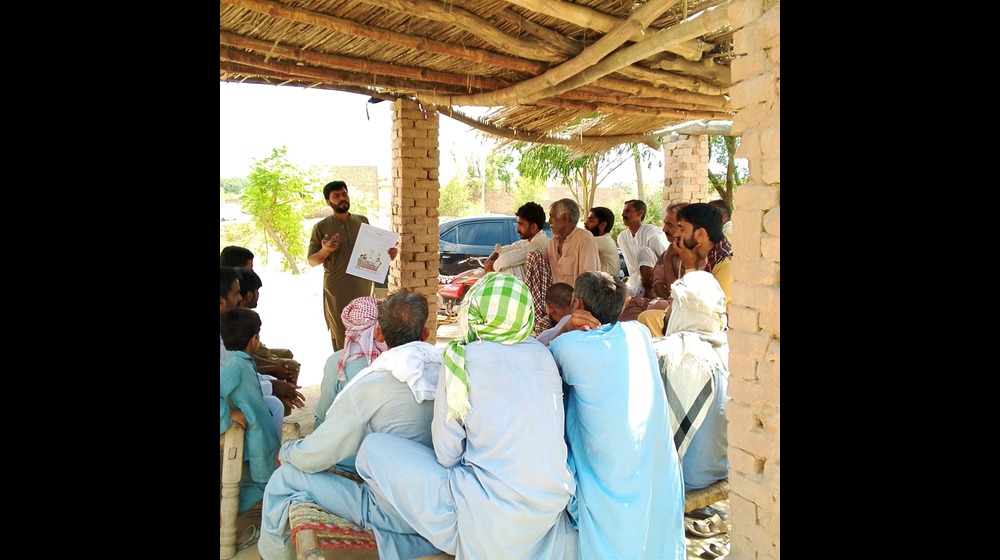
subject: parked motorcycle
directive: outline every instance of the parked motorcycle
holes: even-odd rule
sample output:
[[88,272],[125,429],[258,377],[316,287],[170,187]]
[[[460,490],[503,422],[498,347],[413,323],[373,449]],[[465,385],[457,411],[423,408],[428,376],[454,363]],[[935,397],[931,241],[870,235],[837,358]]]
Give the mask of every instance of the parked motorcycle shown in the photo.
[[462,302],[465,295],[469,290],[485,273],[484,267],[487,256],[477,256],[465,259],[457,264],[468,266],[473,264],[474,268],[453,276],[439,275],[439,286],[437,293],[439,308],[438,312],[448,317],[457,315],[458,308]]

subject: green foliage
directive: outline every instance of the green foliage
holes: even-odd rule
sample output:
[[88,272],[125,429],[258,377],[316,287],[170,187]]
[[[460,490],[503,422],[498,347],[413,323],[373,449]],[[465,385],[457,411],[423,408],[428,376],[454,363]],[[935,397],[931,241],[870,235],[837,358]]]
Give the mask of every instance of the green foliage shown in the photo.
[[233,194],[239,194],[246,188],[249,183],[247,178],[220,178],[220,186],[226,193]]
[[512,207],[515,210],[527,202],[535,202],[541,204],[547,195],[547,187],[545,179],[522,177],[516,181],[516,189],[514,195]]
[[740,136],[709,135],[709,152],[711,161],[726,170],[721,173],[714,173],[709,169],[709,192],[728,202],[732,207],[736,187],[746,183],[749,178],[748,161],[744,158],[736,158],[735,154],[740,144]]
[[664,218],[663,206],[662,185],[657,187],[648,189],[643,198],[647,205],[647,211],[643,221],[645,223],[653,224],[659,228],[663,228],[663,216]]
[[441,187],[439,195],[439,202],[438,207],[440,215],[450,217],[459,217],[465,215],[469,205],[470,198],[468,189],[464,179],[460,176],[453,176],[448,183]]
[[272,155],[262,160],[254,159],[248,185],[240,196],[243,212],[251,216],[253,224],[265,235],[265,248],[272,242],[284,257],[283,270],[290,270],[297,275],[299,261],[305,262],[306,236],[302,224],[304,208],[311,198],[309,177],[288,161],[286,147],[272,149]]

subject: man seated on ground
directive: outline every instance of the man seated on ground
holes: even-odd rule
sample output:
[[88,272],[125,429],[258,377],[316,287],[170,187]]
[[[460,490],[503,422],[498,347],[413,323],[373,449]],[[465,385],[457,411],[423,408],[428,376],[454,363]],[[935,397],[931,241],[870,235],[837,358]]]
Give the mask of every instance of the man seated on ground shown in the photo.
[[731,222],[732,208],[724,199],[716,199],[710,201],[708,203],[719,210],[722,215],[723,225],[722,229],[723,231],[723,235],[728,239],[732,239],[732,220]]
[[600,270],[599,255],[595,238],[589,231],[577,227],[581,214],[580,206],[572,198],[564,198],[551,203],[549,210],[549,225],[554,237],[549,240],[546,246],[545,257],[551,269],[552,284],[559,281],[573,286],[576,279],[582,272]]
[[534,202],[527,202],[516,210],[517,221],[516,230],[520,239],[512,244],[501,246],[489,256],[484,265],[485,272],[508,272],[521,280],[525,279],[524,265],[528,254],[535,250],[544,252],[549,238],[543,231],[546,221],[545,211],[540,205]]
[[461,337],[448,343],[436,396],[432,423],[433,449],[391,434],[372,434],[365,439],[357,458],[357,470],[366,483],[345,493],[339,510],[328,510],[374,531],[381,558],[410,558],[442,551],[460,558],[558,559],[575,557],[575,539],[564,510],[575,485],[567,464],[561,384],[556,367],[545,347],[530,337],[535,317],[525,283],[511,275],[488,273],[471,289],[460,310]]
[[389,349],[362,370],[344,387],[327,412],[327,420],[307,437],[281,445],[278,457],[280,465],[267,484],[264,495],[261,535],[257,549],[264,560],[294,560],[295,550],[291,543],[287,509],[294,503],[312,501],[326,510],[356,522],[363,510],[359,503],[348,515],[341,511],[346,493],[356,499],[363,493],[357,483],[345,477],[325,470],[333,466],[344,467],[344,460],[355,457],[363,440],[379,432],[385,432],[428,449],[431,445],[431,420],[438,380],[442,365],[441,350],[426,342],[430,332],[426,326],[430,310],[426,298],[410,290],[391,294],[379,307],[375,339],[385,342]]
[[657,560],[686,558],[683,515],[685,498],[680,465],[670,434],[666,396],[650,335],[644,326],[632,321],[618,322],[627,294],[624,282],[602,271],[581,273],[575,284],[573,295],[574,316],[563,326],[565,331],[548,345],[568,389],[566,397],[566,438],[569,449],[569,464],[578,485],[566,509],[579,531],[579,560],[623,558]]
[[668,244],[662,229],[652,224],[644,223],[647,211],[647,205],[643,200],[634,199],[625,202],[622,214],[623,223],[626,227],[619,233],[617,241],[629,273],[626,285],[629,296],[643,296],[651,280],[653,268],[668,248]]
[[[304,395],[298,391],[297,379],[300,371],[300,364],[296,361],[289,358],[281,358],[266,356],[258,349],[250,355],[254,361],[261,380],[261,386],[263,394],[276,396],[283,402],[283,416],[288,416],[293,408],[304,408]],[[260,278],[252,269],[240,267],[236,269],[240,274],[240,287],[241,299],[238,307],[253,309],[257,307],[259,299],[259,291],[262,286],[262,282]],[[285,350],[286,354],[291,355],[291,351]]]
[[327,411],[344,386],[363,369],[371,365],[372,361],[388,349],[384,341],[376,339],[375,332],[378,326],[378,316],[379,300],[371,295],[353,299],[342,311],[342,320],[345,327],[345,347],[333,353],[327,360],[324,366],[320,392],[315,409],[314,431],[326,420]]
[[592,207],[583,226],[594,235],[598,250],[601,269],[611,275],[618,278],[621,268],[621,264],[617,245],[610,232],[614,224],[614,213],[606,207]]
[[[665,310],[669,306],[670,284],[679,277],[677,270],[680,260],[676,253],[673,243],[677,227],[677,212],[680,208],[689,204],[688,202],[676,202],[668,205],[664,219],[663,231],[669,244],[668,248],[654,268],[649,282],[644,284],[645,294],[641,297],[630,297],[627,301],[620,320],[636,320],[640,313],[648,309],[656,309]],[[646,259],[651,258],[651,249],[643,248],[639,251],[644,254]],[[654,336],[659,336],[659,333],[650,333]]]
[[[680,410],[671,409],[671,431],[681,459],[685,490],[704,488],[728,476],[726,403],[731,399],[727,395],[729,350],[726,329],[727,321],[725,295],[717,280],[708,272],[694,270],[672,284],[672,308],[664,337],[654,338],[653,343],[666,389],[680,406]],[[709,387],[713,390],[711,400],[704,401],[704,390]]]
[[545,301],[546,311],[551,320],[555,322],[554,326],[544,331],[537,336],[537,340],[547,346],[551,341],[560,331],[563,325],[568,321],[572,314],[573,309],[572,305],[573,287],[565,283],[555,283],[548,288]]
[[[679,258],[681,271],[679,277],[695,270],[701,270],[712,273],[726,294],[727,310],[731,297],[730,291],[732,283],[732,247],[729,241],[722,233],[722,215],[716,208],[707,203],[694,203],[677,209],[677,233],[672,246]],[[665,323],[670,311],[670,305],[665,310],[649,309],[639,314],[637,320],[648,327],[653,336],[661,336],[665,329]]]

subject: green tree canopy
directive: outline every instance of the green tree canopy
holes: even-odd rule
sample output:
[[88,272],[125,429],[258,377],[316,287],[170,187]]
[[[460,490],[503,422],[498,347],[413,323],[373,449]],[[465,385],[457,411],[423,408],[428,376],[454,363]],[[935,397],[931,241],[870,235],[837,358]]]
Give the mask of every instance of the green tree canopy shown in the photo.
[[284,269],[299,275],[298,259],[304,260],[306,248],[305,240],[306,236],[302,223],[304,208],[310,199],[310,183],[307,175],[290,163],[287,158],[287,147],[274,148],[270,156],[261,160],[254,159],[247,186],[243,191],[241,198],[243,212],[251,216],[255,227],[264,233],[265,245],[272,242],[284,257]]

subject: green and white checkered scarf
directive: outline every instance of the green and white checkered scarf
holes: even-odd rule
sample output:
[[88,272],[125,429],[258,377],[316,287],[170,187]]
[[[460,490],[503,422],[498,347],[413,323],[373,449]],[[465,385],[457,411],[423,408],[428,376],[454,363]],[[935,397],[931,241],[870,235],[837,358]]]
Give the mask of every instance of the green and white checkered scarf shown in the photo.
[[458,318],[462,339],[449,341],[443,354],[448,411],[448,419],[458,419],[461,423],[471,408],[469,401],[469,384],[466,366],[466,344],[475,340],[495,342],[512,345],[524,340],[531,334],[534,324],[533,302],[528,288],[523,281],[509,274],[492,272],[486,274],[473,286],[461,305]]

